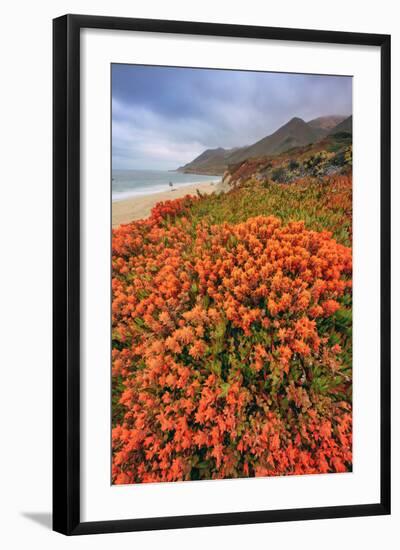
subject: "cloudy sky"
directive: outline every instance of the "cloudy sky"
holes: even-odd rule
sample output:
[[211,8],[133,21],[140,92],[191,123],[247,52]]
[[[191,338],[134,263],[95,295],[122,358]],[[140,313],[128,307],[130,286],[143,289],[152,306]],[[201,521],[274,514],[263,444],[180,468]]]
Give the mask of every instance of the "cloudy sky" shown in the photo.
[[189,162],[207,148],[241,146],[252,143],[275,131],[279,127],[295,116],[308,120],[330,114],[350,115],[352,107],[352,83],[350,77],[323,76],[313,75],[160,67],[113,64],[112,69],[112,143],[113,169],[151,169],[170,170]]

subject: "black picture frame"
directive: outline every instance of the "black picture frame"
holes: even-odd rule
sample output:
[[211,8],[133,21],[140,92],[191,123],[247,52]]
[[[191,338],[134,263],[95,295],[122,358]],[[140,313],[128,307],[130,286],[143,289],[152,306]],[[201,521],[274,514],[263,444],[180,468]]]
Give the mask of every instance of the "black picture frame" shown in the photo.
[[[53,296],[53,530],[70,535],[209,526],[382,515],[390,513],[390,36],[386,35],[190,22],[79,15],[66,15],[53,20]],[[85,28],[108,29],[243,38],[251,38],[381,47],[381,171],[380,175],[381,211],[381,267],[381,330],[380,399],[381,407],[380,476],[381,490],[380,501],[368,504],[232,513],[228,513],[91,522],[81,522],[80,517],[80,31]]]

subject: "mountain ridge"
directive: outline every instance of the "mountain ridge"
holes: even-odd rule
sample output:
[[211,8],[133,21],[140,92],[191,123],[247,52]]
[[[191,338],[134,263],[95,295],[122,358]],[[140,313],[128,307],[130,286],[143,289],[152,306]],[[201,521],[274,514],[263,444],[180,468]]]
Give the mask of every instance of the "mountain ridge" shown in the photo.
[[353,134],[352,133],[352,115],[351,115],[345,119],[340,123],[332,129],[330,130],[329,134],[333,135],[334,134],[341,132],[345,132]]
[[241,163],[250,158],[263,156],[280,154],[295,147],[301,147],[319,141],[328,135],[338,132],[352,132],[352,116],[347,117],[340,115],[327,115],[329,116],[318,117],[307,122],[299,117],[293,117],[274,132],[248,146],[227,149],[220,147],[212,149],[207,149],[190,162],[176,169],[181,172],[211,175],[222,175],[229,165]]

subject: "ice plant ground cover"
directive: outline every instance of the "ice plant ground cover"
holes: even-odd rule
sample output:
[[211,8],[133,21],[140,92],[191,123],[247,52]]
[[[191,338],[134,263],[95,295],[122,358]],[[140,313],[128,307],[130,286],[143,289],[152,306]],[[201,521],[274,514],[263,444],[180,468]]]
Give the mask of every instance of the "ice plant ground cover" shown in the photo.
[[112,479],[114,484],[343,472],[352,470],[352,250],[352,178],[349,170],[332,175],[304,176],[289,184],[249,177],[226,193],[180,199],[158,204],[148,219],[133,222],[113,230],[112,281],[112,376],[113,384]]

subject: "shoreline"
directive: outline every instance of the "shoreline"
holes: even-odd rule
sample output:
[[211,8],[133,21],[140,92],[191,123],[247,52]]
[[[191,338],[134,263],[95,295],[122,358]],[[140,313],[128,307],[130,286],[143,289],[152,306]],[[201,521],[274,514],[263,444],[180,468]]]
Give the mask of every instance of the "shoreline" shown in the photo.
[[183,197],[187,195],[192,195],[196,196],[198,191],[204,194],[209,194],[220,191],[220,183],[211,182],[195,183],[178,187],[161,192],[150,194],[132,197],[112,202],[112,227],[116,227],[136,220],[147,218],[150,214],[151,210],[155,204],[159,202]]

